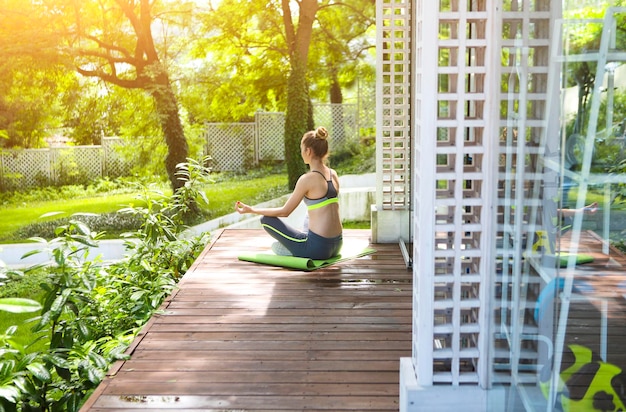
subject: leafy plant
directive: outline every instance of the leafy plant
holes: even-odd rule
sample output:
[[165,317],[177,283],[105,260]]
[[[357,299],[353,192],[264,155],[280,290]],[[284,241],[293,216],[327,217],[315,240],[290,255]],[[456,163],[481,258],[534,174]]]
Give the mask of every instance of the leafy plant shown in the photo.
[[[129,254],[126,260],[117,264],[105,265],[99,258],[90,256],[91,249],[97,245],[102,234],[93,231],[83,222],[72,216],[67,223],[58,227],[52,240],[36,239],[52,257],[55,266],[49,268],[48,278],[41,286],[45,293],[41,306],[41,314],[33,319],[35,333],[43,332],[48,343],[44,350],[31,351],[28,346],[21,346],[14,338],[17,326],[10,327],[0,338],[0,411],[77,411],[84,400],[99,384],[112,362],[125,357],[124,352],[140,328],[174,289],[177,282],[193,262],[206,243],[208,234],[190,238],[185,234],[184,215],[189,212],[189,205],[199,200],[206,201],[195,186],[207,178],[207,171],[198,164],[191,162],[179,167],[182,186],[175,196],[155,198],[150,194],[142,205],[123,211],[141,218],[141,228],[127,235],[126,244]],[[38,305],[18,300],[0,300],[0,310],[3,302],[10,308],[39,309]]]

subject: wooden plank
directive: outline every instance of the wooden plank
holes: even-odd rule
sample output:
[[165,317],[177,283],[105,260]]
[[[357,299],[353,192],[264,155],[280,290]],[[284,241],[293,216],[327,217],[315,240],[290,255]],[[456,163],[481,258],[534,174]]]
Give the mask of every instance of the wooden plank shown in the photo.
[[329,380],[329,374],[321,371],[275,371],[270,376],[267,372],[250,371],[234,374],[228,371],[214,371],[209,374],[202,372],[192,372],[180,373],[176,371],[136,371],[128,369],[122,369],[108,385],[109,388],[115,381],[118,385],[126,384],[133,387],[137,382],[192,382],[205,383],[209,386],[214,383],[262,382],[289,383],[297,382],[309,384],[318,383],[346,383],[355,384],[368,383],[389,384],[394,385],[398,380],[399,374],[395,372],[382,371],[375,373],[365,373],[361,371],[341,371],[333,372],[332,379]]
[[134,358],[126,362],[124,366],[136,371],[156,371],[199,372],[211,373],[217,371],[227,370],[232,373],[249,371],[262,372],[285,371],[297,371],[301,370],[327,372],[350,371],[370,372],[387,371],[395,372],[398,368],[398,360],[389,361],[371,360],[356,362],[351,360],[345,361],[330,361],[322,360],[302,361],[268,360],[259,361],[255,360],[248,361],[224,359],[224,354],[219,358],[186,360],[167,358],[158,360],[152,359],[146,360]]
[[[224,331],[237,332],[248,331],[253,332],[266,331],[269,326],[265,324],[245,323],[187,323],[183,324],[171,323],[164,323],[158,324],[152,325],[151,331],[158,332],[178,332],[184,333],[193,332],[203,332]],[[357,324],[345,324],[341,326],[341,331],[370,332],[384,334],[389,331],[411,333],[411,325],[395,324],[379,324],[375,325],[363,323]],[[280,332],[291,332],[295,331],[306,332],[320,332],[336,330],[340,326],[331,324],[319,324],[311,325],[296,323],[290,324],[282,324],[277,330]]]
[[270,331],[265,330],[256,333],[247,331],[241,332],[197,332],[185,333],[173,332],[151,333],[146,336],[143,341],[147,343],[166,340],[174,342],[179,341],[185,342],[190,341],[240,341],[244,340],[257,341],[296,341],[300,340],[313,341],[378,341],[382,340],[387,341],[411,341],[411,336],[407,336],[406,332],[397,332],[383,331],[379,333],[365,332],[328,331],[318,332],[311,332],[307,333],[288,331]]
[[344,410],[354,411],[387,410],[390,404],[394,405],[396,411],[398,407],[397,396],[328,396],[324,395],[316,396],[301,396],[297,395],[291,396],[270,395],[260,396],[238,396],[234,397],[228,396],[192,396],[130,395],[126,396],[104,395],[97,400],[94,407],[106,409],[117,408],[126,410],[152,408],[161,408],[185,410],[209,410],[213,409],[226,410],[255,410],[261,404],[263,409],[276,411],[287,410],[307,410],[313,407],[319,410],[339,411]]
[[[315,350],[355,350],[359,351],[370,350],[401,350],[410,348],[410,342],[404,341],[388,341],[384,340],[376,341],[327,341],[311,342],[303,340],[291,341],[282,340],[278,341],[266,341],[262,347],[259,342],[253,341],[188,341],[184,343],[186,348],[192,347],[197,351],[242,351],[246,350],[250,351],[262,349],[269,350]],[[178,341],[144,341],[141,346],[145,349],[156,349],[170,351],[180,349],[182,343]]]
[[[364,355],[369,360],[389,360],[396,361],[401,357],[406,356],[410,343],[406,348],[395,350],[386,349],[384,350],[369,350],[361,352],[353,350],[291,350],[277,349],[273,350],[260,348],[255,350],[245,351],[230,351],[228,360],[297,360],[301,361],[321,359],[328,360],[340,360],[363,361]],[[140,348],[134,351],[132,358],[135,360],[157,360],[166,359],[177,360],[197,360],[199,355],[198,351],[191,349],[171,350],[157,350]],[[203,355],[204,359],[211,359],[220,357],[223,353],[215,351],[212,358]]]
[[[336,396],[370,396],[374,393],[378,396],[399,396],[399,387],[387,384],[357,383],[330,384],[326,383],[253,383],[247,382],[213,383],[209,385],[203,382],[193,382],[187,381],[183,382],[175,381],[165,383],[161,382],[146,382],[140,381],[133,384],[135,391],[147,395],[176,395],[187,389],[198,395],[209,395],[213,396],[228,395],[234,392],[241,396],[265,395],[269,393],[285,396],[313,396],[317,395]],[[113,383],[109,386],[109,395],[128,395],[128,388],[124,385]]]

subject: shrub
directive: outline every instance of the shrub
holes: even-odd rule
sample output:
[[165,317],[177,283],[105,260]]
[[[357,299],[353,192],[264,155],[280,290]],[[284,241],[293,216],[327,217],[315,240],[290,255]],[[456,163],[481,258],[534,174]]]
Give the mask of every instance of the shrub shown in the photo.
[[141,220],[137,230],[126,236],[126,243],[129,256],[124,262],[107,266],[97,258],[91,259],[89,255],[90,247],[97,245],[100,235],[92,230],[76,215],[55,229],[55,238],[49,241],[41,238],[35,239],[49,248],[55,264],[49,271],[46,281],[41,285],[45,292],[41,313],[35,320],[34,332],[45,333],[48,344],[44,350],[32,351],[16,343],[13,338],[15,326],[0,336],[0,351],[3,355],[0,365],[0,410],[77,411],[84,400],[97,386],[113,362],[125,357],[124,351],[133,339],[136,333],[172,291],[180,278],[188,269],[208,240],[206,234],[192,238],[182,236],[185,229],[183,215],[189,212],[199,193],[194,186],[202,181],[201,168],[194,164],[181,167],[181,177],[187,184],[173,196],[155,199],[153,195],[147,196],[146,206],[125,209],[122,213]]

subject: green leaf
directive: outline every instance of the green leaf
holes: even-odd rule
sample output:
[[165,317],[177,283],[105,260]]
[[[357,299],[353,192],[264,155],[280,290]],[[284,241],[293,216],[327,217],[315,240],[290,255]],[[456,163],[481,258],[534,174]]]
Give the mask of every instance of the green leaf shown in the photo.
[[15,367],[15,361],[13,360],[5,360],[1,362],[0,363],[0,378],[5,379],[8,377],[10,377]]
[[43,382],[47,382],[51,380],[51,375],[49,371],[43,364],[39,363],[32,363],[26,366],[26,368],[38,379]]
[[145,291],[141,290],[137,291],[136,291],[130,296],[130,300],[133,301],[137,301],[141,299],[145,294]]
[[40,216],[40,218],[44,218],[56,216],[64,214],[66,214],[66,212],[56,211],[52,211],[54,212],[49,212],[44,214]]
[[66,409],[64,409],[68,412],[72,412],[77,411],[79,410],[82,403],[82,398],[76,393],[72,393],[68,398],[66,405]]
[[77,327],[79,334],[82,339],[86,339],[89,337],[90,333],[89,329],[85,322],[81,320],[80,319],[77,323]]
[[71,365],[69,361],[65,358],[61,356],[54,354],[50,355],[47,355],[43,357],[46,362],[50,362],[53,365],[57,367],[64,368],[70,368]]
[[91,231],[89,227],[85,224],[83,222],[77,221],[71,221],[71,223],[75,226],[77,231],[81,234],[86,236],[90,236],[91,235]]
[[13,313],[22,313],[35,312],[41,309],[41,305],[37,302],[33,300],[29,299],[19,298],[0,298],[0,310]]
[[28,252],[27,252],[21,256],[21,259],[24,259],[37,254],[41,253],[43,251],[40,249],[35,249]]
[[61,294],[57,296],[50,308],[50,311],[55,317],[59,315],[63,309],[67,301],[68,297],[72,292],[72,290],[68,288],[69,289],[64,289]]
[[3,398],[11,402],[17,402],[18,399],[20,395],[20,392],[15,387],[6,385],[2,385],[4,386],[0,386],[0,398]]
[[86,369],[87,375],[87,377],[89,381],[95,384],[98,384],[103,379],[105,375],[102,371],[97,369],[94,367],[90,367]]
[[96,367],[100,369],[104,369],[107,368],[107,363],[106,359],[97,353],[95,352],[91,352],[87,355],[91,361]]

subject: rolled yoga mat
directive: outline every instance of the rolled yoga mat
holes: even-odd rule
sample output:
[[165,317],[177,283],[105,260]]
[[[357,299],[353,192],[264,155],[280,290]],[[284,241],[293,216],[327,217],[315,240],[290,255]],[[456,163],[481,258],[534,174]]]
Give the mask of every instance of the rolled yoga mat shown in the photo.
[[316,260],[308,258],[259,253],[255,254],[243,254],[238,256],[239,260],[269,265],[307,271],[311,271],[326,267],[339,262],[353,259],[375,253],[377,251],[372,248],[366,248],[355,251],[350,251],[344,246],[341,253],[337,256],[323,260]]

